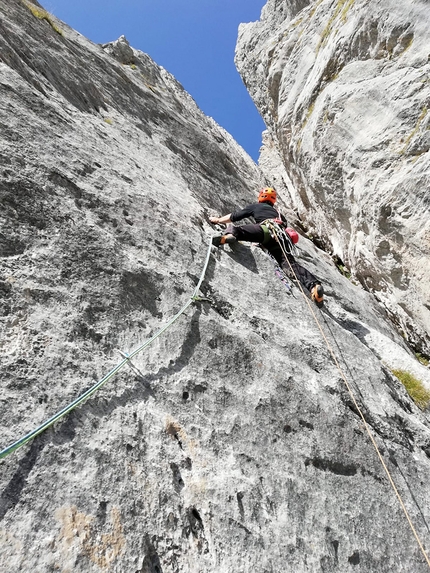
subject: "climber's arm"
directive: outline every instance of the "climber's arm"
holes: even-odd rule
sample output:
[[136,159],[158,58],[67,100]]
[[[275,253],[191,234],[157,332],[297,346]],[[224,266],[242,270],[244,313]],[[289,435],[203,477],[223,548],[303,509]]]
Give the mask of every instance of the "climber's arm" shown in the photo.
[[217,224],[226,224],[231,223],[231,214],[226,215],[221,217],[210,217],[209,219],[212,223]]

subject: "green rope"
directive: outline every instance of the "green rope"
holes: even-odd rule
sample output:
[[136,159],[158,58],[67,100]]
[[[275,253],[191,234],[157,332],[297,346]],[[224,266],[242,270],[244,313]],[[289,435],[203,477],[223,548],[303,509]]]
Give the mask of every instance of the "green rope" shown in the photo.
[[4,458],[43,432],[90,397],[127,364],[129,360],[141,352],[150,345],[176,321],[188,308],[192,304],[200,299],[198,292],[204,279],[209,261],[212,243],[210,241],[204,266],[199,281],[190,298],[184,306],[157,332],[149,339],[128,355],[99,381],[72,402],[31,432],[27,434],[0,452],[0,459]]

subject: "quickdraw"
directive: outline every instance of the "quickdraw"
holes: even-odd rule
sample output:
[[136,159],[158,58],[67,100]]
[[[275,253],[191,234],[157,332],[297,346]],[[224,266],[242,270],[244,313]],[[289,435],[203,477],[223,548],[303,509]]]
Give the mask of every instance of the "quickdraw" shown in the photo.
[[284,226],[285,224],[281,221],[282,224],[278,223],[278,219],[269,219],[264,221],[261,225],[263,229],[263,233],[265,231],[264,227],[266,227],[271,238],[277,241],[281,248],[289,255],[293,256],[297,255],[297,249],[288,233],[285,230]]
[[293,294],[294,297],[292,281],[290,279],[283,269],[276,260],[271,253],[267,250],[263,244],[259,244],[258,246],[266,257],[272,261],[274,265],[274,272],[277,277],[285,287],[289,295]]

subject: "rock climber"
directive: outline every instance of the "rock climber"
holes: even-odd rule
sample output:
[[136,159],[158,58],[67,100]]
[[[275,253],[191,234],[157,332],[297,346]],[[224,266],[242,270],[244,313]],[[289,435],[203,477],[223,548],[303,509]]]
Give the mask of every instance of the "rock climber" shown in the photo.
[[[287,228],[287,220],[274,206],[277,199],[277,194],[275,189],[267,187],[260,190],[257,203],[251,204],[240,210],[221,217],[209,217],[210,221],[215,224],[227,225],[226,229],[222,235],[213,237],[212,243],[218,247],[224,244],[232,243],[236,241],[247,241],[261,244],[271,254],[286,274],[292,278],[297,278],[305,289],[309,291],[312,299],[318,306],[323,306],[324,290],[319,280],[309,271],[304,267],[297,263],[293,255],[283,250],[277,240],[272,236],[269,228],[264,222],[274,221],[283,228]],[[256,223],[237,226],[231,224],[251,216]],[[297,242],[298,238],[297,232],[292,241]]]

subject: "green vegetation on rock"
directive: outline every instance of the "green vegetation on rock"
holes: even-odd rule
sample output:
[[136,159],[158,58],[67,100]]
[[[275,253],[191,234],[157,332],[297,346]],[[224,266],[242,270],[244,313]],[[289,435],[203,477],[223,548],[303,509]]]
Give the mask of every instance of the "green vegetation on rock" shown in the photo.
[[408,393],[418,407],[423,410],[427,409],[430,403],[430,391],[425,388],[422,382],[410,373],[404,370],[399,369],[395,369],[391,371],[402,383],[405,387]]
[[45,20],[50,24],[54,31],[63,36],[62,30],[57,26],[53,20],[51,15],[47,11],[40,7],[28,1],[23,0],[24,5],[29,9],[36,18],[43,20]]
[[429,364],[429,360],[419,352],[417,352],[416,355],[415,355],[418,361],[425,366],[428,366]]
[[352,6],[356,0],[338,0],[335,8],[326,26],[321,35],[321,37],[317,47],[317,54],[321,47],[325,45],[334,28],[334,23],[340,13],[342,22],[343,24],[346,20],[348,11]]

